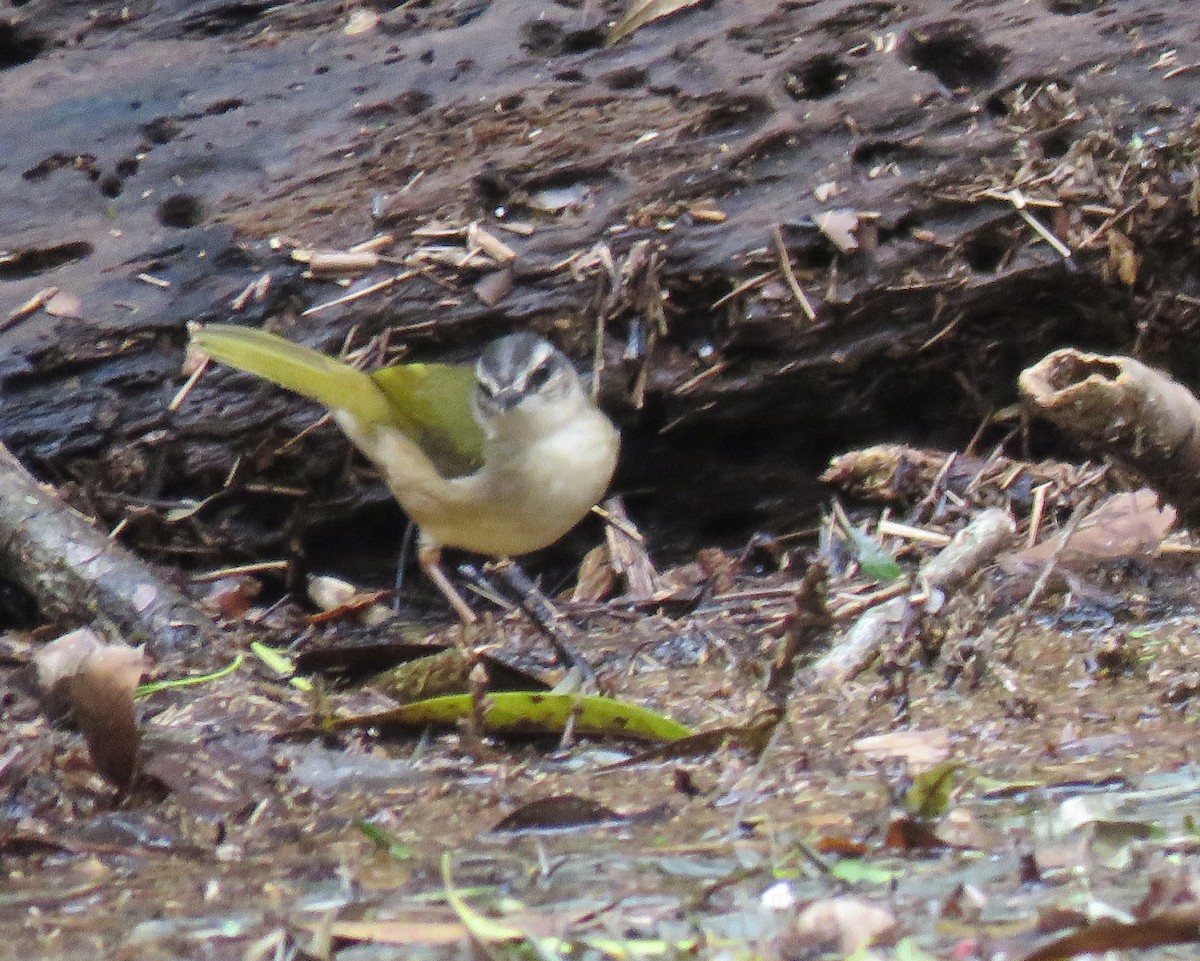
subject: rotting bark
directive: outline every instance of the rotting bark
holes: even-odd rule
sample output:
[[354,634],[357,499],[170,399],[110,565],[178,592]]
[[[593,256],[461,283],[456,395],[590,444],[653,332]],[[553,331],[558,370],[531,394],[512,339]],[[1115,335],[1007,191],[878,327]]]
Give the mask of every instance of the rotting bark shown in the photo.
[[[926,592],[953,593],[970,576],[992,561],[1012,540],[1015,534],[1015,524],[1009,512],[996,508],[982,510],[965,528],[958,532],[947,546],[923,564],[917,578]],[[862,614],[840,640],[813,664],[813,674],[823,683],[844,683],[860,673],[877,656],[881,646],[917,614],[917,604],[911,596],[902,596],[882,603]],[[943,596],[936,601],[938,607],[945,601]],[[922,603],[929,603],[928,593]]]
[[1185,522],[1194,527],[1200,523],[1200,399],[1168,376],[1128,357],[1098,355],[1067,349],[1054,352],[1021,374],[1020,386],[1034,412],[1049,420],[1090,451],[1100,451],[1135,470],[1179,510]]
[[[8,232],[0,276],[5,305],[19,306],[51,283],[81,298],[83,318],[30,318],[0,333],[0,434],[23,459],[80,481],[108,517],[126,516],[132,504],[211,494],[241,457],[242,481],[189,526],[157,523],[147,509],[129,531],[138,548],[199,560],[280,549],[317,516],[361,515],[384,498],[378,484],[346,484],[339,474],[346,449],[320,435],[277,455],[275,449],[313,419],[308,408],[225,375],[205,378],[178,414],[168,417],[186,320],[228,320],[236,293],[266,274],[271,285],[240,314],[334,350],[352,326],[360,343],[389,329],[420,352],[462,356],[501,326],[538,324],[580,356],[604,357],[604,401],[621,419],[626,439],[621,488],[648,494],[632,504],[655,543],[691,544],[797,522],[817,493],[811,477],[830,452],[884,438],[957,447],[989,412],[1010,403],[1017,371],[1063,341],[1101,349],[1130,349],[1196,369],[1197,350],[1184,335],[1198,317],[1193,190],[1197,138],[1188,109],[1200,80],[1200,8],[1141,0],[1079,5],[1002,0],[908,4],[824,0],[783,6],[771,0],[696,6],[605,49],[604,26],[622,4],[547,9],[535,0],[404,7],[384,14],[376,31],[345,34],[344,5],[327,1],[245,8],[237,17],[175,1],[133,8],[124,20],[92,16],[85,5],[32,0],[13,16],[31,58],[4,71],[11,145],[8,166],[24,178],[0,200],[23,229]],[[337,249],[388,228],[402,258],[422,245],[411,231],[436,220],[457,225],[480,219],[515,249],[510,291],[492,304],[475,295],[480,272],[432,266],[372,297],[299,320],[296,312],[345,292],[328,281],[303,281],[301,267],[257,238],[282,236]],[[276,506],[273,529],[251,533],[262,507],[243,488],[265,484],[340,493],[324,512]],[[818,225],[830,211],[850,213],[853,249]],[[657,254],[655,275],[620,273],[642,242]],[[571,267],[602,243],[618,269]],[[789,282],[792,276],[816,309],[810,323]],[[1044,241],[1038,228],[1068,245],[1068,259]],[[789,278],[772,241],[777,228],[788,258]]]
[[149,653],[157,659],[184,654],[219,638],[220,630],[193,603],[122,546],[106,537],[88,520],[34,480],[11,453],[0,444],[0,565],[7,576],[21,584],[40,603],[44,617],[70,623],[93,622],[100,627],[114,627],[123,639],[133,644],[145,644]]

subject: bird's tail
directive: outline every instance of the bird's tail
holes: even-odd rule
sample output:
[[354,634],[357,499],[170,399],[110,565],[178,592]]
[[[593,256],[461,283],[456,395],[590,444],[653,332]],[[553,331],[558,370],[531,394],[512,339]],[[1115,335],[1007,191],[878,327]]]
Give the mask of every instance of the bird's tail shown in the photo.
[[369,375],[334,358],[266,331],[227,324],[209,324],[190,327],[191,346],[212,359],[263,378],[335,410],[346,411],[365,424],[391,424],[403,428],[410,426],[399,422],[404,419]]

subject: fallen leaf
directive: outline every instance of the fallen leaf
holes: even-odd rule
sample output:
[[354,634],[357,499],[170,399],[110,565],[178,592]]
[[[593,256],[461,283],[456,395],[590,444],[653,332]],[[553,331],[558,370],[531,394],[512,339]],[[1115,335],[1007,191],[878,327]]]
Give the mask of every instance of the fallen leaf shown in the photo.
[[617,584],[617,574],[612,564],[607,543],[592,548],[584,557],[580,567],[576,585],[570,598],[573,603],[592,603],[600,601],[611,594]]
[[124,788],[132,780],[136,767],[140,737],[134,713],[134,693],[147,665],[142,649],[120,644],[107,644],[92,630],[83,628],[64,635],[41,648],[33,657],[39,684],[52,701],[65,701],[77,721],[97,770],[113,784]]
[[701,0],[635,0],[622,18],[615,23],[611,29],[606,42],[610,45],[631,34],[646,24],[655,20],[696,5]]
[[[487,695],[483,720],[486,732],[562,734],[568,723],[573,723],[575,732],[584,735],[605,735],[651,741],[673,741],[692,735],[689,729],[666,717],[642,707],[599,696],[529,692],[500,692]],[[474,706],[470,694],[437,697],[415,702],[390,711],[333,720],[332,729],[393,726],[422,729],[432,724],[454,725],[472,716]]]
[[490,307],[495,306],[509,294],[513,287],[512,271],[508,267],[488,273],[474,285],[475,293],[482,303]]
[[1009,574],[1019,574],[1032,569],[1039,569],[1053,559],[1062,568],[1082,572],[1102,562],[1146,557],[1158,547],[1174,525],[1177,514],[1171,506],[1160,507],[1157,494],[1144,488],[1137,491],[1113,494],[1082,520],[1073,532],[1061,532],[1030,548],[999,556],[997,564]]
[[821,949],[837,951],[845,955],[853,954],[883,939],[896,929],[896,917],[887,909],[862,899],[851,897],[836,897],[813,902],[803,911],[783,938],[786,943],[805,947],[804,952],[782,951],[784,957],[802,956]]
[[45,312],[53,316],[60,317],[78,318],[82,316],[82,303],[79,297],[65,291],[59,291],[47,300],[43,308]]
[[859,738],[852,743],[852,749],[874,759],[902,758],[912,767],[918,770],[926,770],[948,759],[950,751],[950,738],[948,730],[943,728],[920,730],[896,731]]
[[1099,954],[1109,951],[1150,948],[1171,945],[1200,943],[1200,912],[1194,904],[1179,909],[1169,910],[1132,923],[1124,923],[1109,919],[1099,920],[1078,931],[1049,943],[1025,956],[1024,961],[1057,961],[1085,954]]
[[822,212],[816,215],[814,219],[821,232],[844,254],[858,249],[859,243],[855,235],[859,222],[858,214],[854,211],[845,209]]
[[537,799],[522,805],[501,819],[491,830],[505,832],[564,829],[626,820],[623,816],[595,800],[572,794],[561,794]]
[[353,615],[367,627],[376,627],[392,619],[392,612],[377,602],[383,594],[379,592],[362,592],[353,584],[328,575],[311,575],[307,582],[307,591],[309,598],[323,613],[314,617],[312,623],[321,623]]

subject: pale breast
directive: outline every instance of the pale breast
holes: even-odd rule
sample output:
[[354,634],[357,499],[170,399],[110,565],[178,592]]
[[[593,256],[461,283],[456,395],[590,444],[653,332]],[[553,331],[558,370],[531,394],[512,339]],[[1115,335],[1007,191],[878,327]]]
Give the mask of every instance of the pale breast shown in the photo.
[[548,546],[574,527],[603,496],[615,468],[619,444],[618,433],[605,416],[593,410],[570,425],[539,440],[511,459],[491,459],[477,474],[450,482],[460,488],[456,516],[423,522],[416,517],[428,536],[442,544],[496,556],[520,555]]

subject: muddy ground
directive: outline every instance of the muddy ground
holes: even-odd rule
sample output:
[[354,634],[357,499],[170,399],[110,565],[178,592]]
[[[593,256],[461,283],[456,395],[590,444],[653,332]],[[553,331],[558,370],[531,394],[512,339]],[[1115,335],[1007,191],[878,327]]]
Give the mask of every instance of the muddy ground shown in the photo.
[[[522,938],[615,939],[627,950],[714,955],[747,947],[766,957],[846,956],[870,906],[890,916],[879,957],[1008,958],[1096,917],[1193,906],[1195,658],[1191,541],[1185,533],[1037,590],[1007,570],[985,572],[945,606],[898,624],[871,670],[838,683],[818,682],[811,665],[885,586],[827,515],[832,491],[815,480],[831,455],[877,441],[1082,461],[1086,454],[1014,411],[1016,372],[1062,344],[1137,354],[1196,386],[1199,11],[1151,0],[703,2],[606,46],[619,2],[133,3],[117,7],[29,0],[0,12],[0,437],[32,470],[171,578],[208,598],[229,634],[187,666],[192,673],[229,664],[256,639],[284,646],[456,638],[437,599],[379,629],[345,616],[314,625],[303,577],[333,571],[368,589],[388,587],[404,522],[384,488],[309,405],[232,372],[207,371],[178,405],[187,321],[259,322],[330,351],[365,348],[370,358],[470,358],[495,333],[529,326],[551,335],[597,375],[602,400],[624,431],[620,492],[668,586],[656,602],[621,595],[559,604],[609,693],[699,728],[747,726],[765,707],[799,579],[813,557],[829,565],[829,621],[809,630],[774,738],[604,770],[640,749],[622,739],[475,739],[470,732],[310,734],[315,719],[380,703],[320,675],[301,691],[252,654],[231,675],[141,698],[143,777],[126,792],[99,777],[78,732],[47,719],[27,683],[32,653],[71,623],[46,624],[15,595],[2,654],[0,957],[404,957],[472,952],[456,892],[518,931],[489,949],[508,954]],[[927,483],[887,509],[934,539],[879,534],[906,572],[990,502],[1010,508],[1024,537],[1036,513],[1049,533],[1073,517],[1072,490],[1036,509],[1032,483],[1011,481],[982,495]],[[485,601],[482,637],[519,665],[555,681],[555,663],[526,617]],[[388,260],[357,279],[306,278],[294,248],[344,249],[383,234]],[[942,761],[959,762],[952,799],[920,821],[936,838],[894,828],[913,776]],[[568,804],[505,831],[500,819],[534,800],[570,794],[600,803],[621,818],[570,833],[542,831]],[[604,537],[597,521],[530,565],[552,592],[574,585],[579,558]],[[247,607],[192,577],[239,562],[262,563]],[[818,931],[804,909],[850,893],[860,898],[851,920]],[[465,227],[474,221],[515,251],[512,262],[470,254]],[[1136,480],[1083,473],[1097,499]],[[1098,797],[1125,806],[1078,819],[1079,803]],[[874,533],[881,506],[850,505]]]

